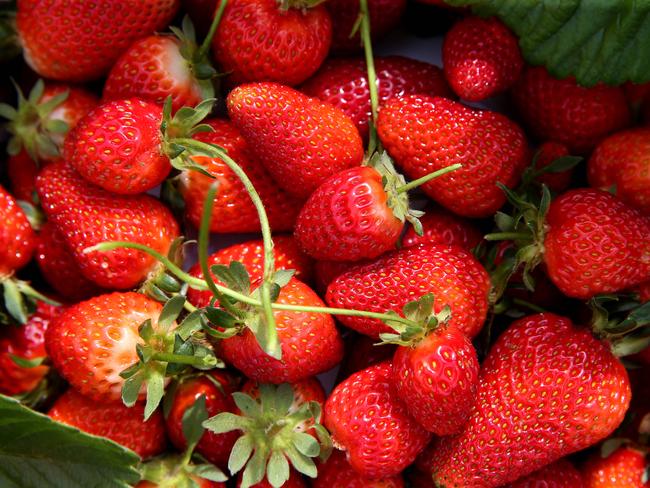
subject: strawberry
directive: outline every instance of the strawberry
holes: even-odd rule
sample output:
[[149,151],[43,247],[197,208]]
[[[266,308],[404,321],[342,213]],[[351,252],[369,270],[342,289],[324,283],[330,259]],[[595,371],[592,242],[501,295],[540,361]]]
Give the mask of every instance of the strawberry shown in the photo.
[[[361,58],[344,58],[327,60],[319,71],[301,87],[301,91],[337,107],[352,119],[364,140],[368,139],[368,123],[371,117],[370,95],[365,60]],[[391,98],[412,94],[419,94],[448,97],[453,96],[439,67],[423,62],[399,56],[375,57],[375,66],[378,83],[378,94],[380,106]],[[345,2],[346,4],[356,8],[354,3]],[[327,2],[328,5],[342,2]]]
[[40,75],[51,79],[80,82],[98,78],[107,72],[124,50],[133,42],[167,26],[175,14],[179,4],[178,0],[118,0],[106,3],[96,2],[73,3],[65,0],[33,1],[19,0],[18,5],[16,23],[26,62]]
[[363,157],[362,141],[352,121],[340,110],[288,87],[272,83],[254,83],[238,87],[230,93],[227,99],[228,111],[235,125],[249,144],[250,148],[265,165],[279,186],[289,193],[299,198],[305,199],[330,176],[348,168],[361,165]]
[[[301,405],[310,402],[316,402],[322,406],[325,404],[326,396],[324,389],[316,377],[312,377],[291,384],[294,395],[294,399],[289,411],[292,413],[298,410]],[[242,387],[241,392],[246,394],[255,399],[260,399],[260,384],[249,379]]]
[[10,185],[11,192],[17,200],[22,200],[32,204],[36,204],[36,192],[35,183],[39,170],[39,165],[29,155],[25,150],[21,150],[17,155],[10,155],[7,161],[7,174]]
[[436,244],[453,245],[469,250],[477,246],[483,239],[481,232],[472,223],[438,207],[431,207],[426,210],[424,215],[419,219],[423,229],[422,235],[417,235],[414,227],[408,227],[402,241],[403,247],[408,247],[426,243]]
[[404,482],[400,475],[379,479],[371,479],[365,478],[357,473],[351,466],[342,452],[335,450],[326,462],[319,464],[318,474],[318,478],[312,482],[312,488],[404,488]]
[[213,56],[225,73],[229,73],[230,81],[235,84],[257,81],[273,81],[289,85],[296,85],[302,83],[316,71],[327,56],[331,42],[332,26],[330,17],[324,6],[318,5],[316,1],[306,2],[298,0],[284,1],[281,6],[277,0],[229,0],[216,33],[212,42]]
[[438,440],[433,450],[432,471],[434,480],[440,487],[496,487],[515,480],[567,455],[592,445],[607,437],[622,421],[630,401],[630,386],[626,370],[604,343],[594,338],[588,330],[576,327],[570,320],[550,313],[525,317],[513,323],[496,341],[482,366],[477,395],[477,402],[471,412],[469,420],[459,435]]
[[484,19],[470,15],[456,23],[445,35],[442,51],[444,71],[445,76],[451,87],[460,98],[474,102],[486,99],[508,90],[517,80],[522,70],[524,63],[518,44],[518,39],[502,22],[495,18]]
[[[217,233],[232,233],[259,232],[260,226],[258,214],[242,182],[221,159],[204,156],[194,156],[193,161],[207,171],[214,179],[198,171],[190,170],[183,171],[179,178],[179,190],[185,203],[185,215],[192,225],[199,228],[205,199],[211,185],[217,180],[219,185],[210,222],[210,231]],[[246,142],[238,130],[227,120],[213,119],[205,123],[214,130],[210,132],[201,132],[195,135],[195,140],[220,146],[227,150],[229,156],[239,164],[250,179],[263,202],[273,231],[292,231],[300,204],[287,194],[279,190],[260,160],[254,158]]]
[[513,89],[513,98],[522,118],[536,136],[543,140],[550,140],[565,144],[572,153],[584,153],[589,151],[608,134],[624,127],[630,123],[631,116],[623,90],[619,87],[611,87],[600,84],[590,88],[579,86],[573,78],[559,80],[554,78],[542,67],[527,67]]
[[[563,144],[550,141],[542,144],[538,149],[537,156],[535,160],[535,170],[542,170],[558,159],[569,155],[568,148]],[[561,192],[567,189],[571,183],[572,173],[571,169],[560,172],[546,172],[536,177],[536,181],[546,185],[552,190],[556,192]]]
[[[330,306],[377,312],[398,311],[409,302],[428,293],[436,295],[435,313],[439,313],[444,305],[449,305],[453,314],[449,324],[456,326],[469,337],[474,337],[482,327],[487,313],[487,297],[490,285],[487,273],[470,253],[460,248],[426,244],[391,252],[367,264],[351,266],[347,272],[337,277],[328,287],[326,301]],[[375,338],[381,333],[392,331],[388,326],[376,319],[342,316],[338,319],[346,326]]]
[[55,163],[43,169],[37,180],[37,189],[44,211],[63,236],[68,248],[72,253],[84,276],[101,287],[125,289],[133,288],[149,276],[158,266],[155,260],[141,251],[122,248],[104,252],[99,251],[85,252],[87,248],[106,241],[128,241],[146,245],[163,254],[167,253],[173,240],[178,236],[179,229],[170,211],[158,201],[146,195],[132,196],[119,196],[90,185],[65,163]]
[[[158,482],[154,482],[146,480],[140,481],[134,488],[176,488],[178,486],[178,480],[173,475],[168,478]],[[193,488],[226,488],[225,483],[213,481],[196,476],[189,479],[194,483]],[[182,481],[185,481],[184,477]]]
[[410,95],[387,102],[379,113],[377,129],[382,143],[390,154],[409,177],[418,178],[456,163],[463,164],[463,168],[424,184],[422,188],[431,198],[457,214],[470,217],[485,217],[491,215],[503,205],[505,197],[496,184],[501,183],[511,187],[517,183],[524,168],[528,150],[524,134],[518,126],[502,115],[494,112],[475,110],[448,99],[421,95]]
[[351,375],[334,389],[326,403],[324,413],[324,424],[331,433],[336,447],[345,450],[348,460],[355,471],[366,478],[383,478],[395,476],[414,461],[419,452],[425,447],[430,438],[430,434],[421,428],[417,422],[409,416],[404,405],[398,400],[393,391],[392,380],[392,365],[388,362],[383,362]]
[[36,243],[36,236],[25,214],[14,198],[0,185],[0,220],[2,224],[0,231],[0,283],[9,278],[18,270],[26,265],[31,259]]
[[567,459],[561,459],[560,460],[550,464],[533,473],[510,484],[505,488],[537,488],[541,487],[550,488],[584,488],[584,485],[581,474]]
[[380,347],[377,346],[377,339],[360,334],[352,336],[346,336],[345,347],[346,352],[340,365],[337,379],[344,380],[352,374],[369,367],[375,364],[392,358],[395,352],[396,346],[392,344],[385,344]]
[[[316,261],[314,268],[316,289],[321,295],[325,295],[328,286],[334,279],[348,270],[350,266],[350,262],[338,261]],[[356,262],[355,265],[361,264],[363,262]]]
[[13,358],[28,361],[33,361],[44,358],[46,354],[44,340],[44,335],[51,321],[55,319],[62,311],[60,307],[49,305],[43,302],[37,302],[37,309],[21,327],[4,326],[0,334],[0,393],[7,395],[16,395],[32,391],[50,370],[49,366],[42,364],[31,367],[24,367],[16,363]]
[[650,150],[650,128],[644,127],[631,129],[614,134],[601,141],[592,154],[588,163],[588,174],[590,185],[605,190],[614,188],[617,196],[629,205],[638,209],[645,214],[650,214],[650,162],[646,156]]
[[[332,17],[332,28],[333,32],[332,49],[338,52],[360,51],[362,45],[359,33],[351,34],[360,13],[359,2],[351,2],[344,0],[328,0],[325,4]],[[396,27],[406,6],[406,0],[368,0],[368,11],[370,19],[370,29],[373,39],[379,39]]]
[[[291,469],[289,479],[285,483],[281,484],[282,488],[307,488],[307,485],[301,476]],[[253,488],[273,488],[273,485],[265,479],[260,482],[250,486]],[[239,475],[237,482],[237,488],[243,488],[242,480],[243,476]]]
[[72,426],[91,434],[108,438],[134,451],[143,458],[148,458],[161,453],[166,448],[165,428],[162,414],[159,410],[147,420],[143,422],[144,405],[139,403],[130,408],[126,406],[120,401],[114,402],[96,401],[81,394],[73,389],[69,389],[57,400],[47,414],[54,420]]
[[647,479],[648,464],[645,453],[632,447],[623,446],[605,458],[595,453],[586,464],[583,470],[584,488],[645,488],[650,487],[650,483]]
[[[242,262],[254,282],[260,280],[263,275],[264,256],[263,243],[262,239],[257,239],[230,246],[219,250],[208,257],[208,266],[211,267],[216,264],[227,265],[234,261]],[[299,250],[297,245],[292,237],[279,235],[273,237],[275,265],[276,269],[295,270],[295,277],[303,281],[309,281],[311,274],[311,260]],[[208,305],[213,297],[211,291],[197,290],[190,287],[187,294],[189,301],[197,307],[204,307]],[[199,262],[190,269],[189,274],[202,279],[203,275]]]

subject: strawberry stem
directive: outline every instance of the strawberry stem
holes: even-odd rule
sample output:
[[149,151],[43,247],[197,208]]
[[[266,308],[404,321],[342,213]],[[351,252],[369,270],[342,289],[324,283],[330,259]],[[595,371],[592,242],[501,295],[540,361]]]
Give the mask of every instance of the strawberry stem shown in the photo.
[[453,165],[446,167],[431,173],[410,182],[396,189],[397,194],[407,192],[431,180],[456,170],[462,168],[461,164],[458,163]]
[[491,233],[484,236],[484,239],[488,241],[515,240],[530,240],[530,234],[525,233],[513,232],[499,232],[495,233]]
[[216,361],[214,356],[202,356],[202,357],[182,355],[178,354],[157,352],[150,358],[153,360],[170,363],[188,365],[203,368],[211,366],[216,366]]
[[216,11],[208,33],[200,47],[197,53],[199,58],[205,57],[210,47],[213,38],[220,22],[223,16],[224,11],[227,4],[227,0],[221,0],[218,6]]
[[367,0],[360,0],[360,34],[363,45],[367,69],[368,81],[371,105],[371,110],[373,126],[376,126],[379,101],[378,96],[378,82],[375,67],[372,47],[370,19]]

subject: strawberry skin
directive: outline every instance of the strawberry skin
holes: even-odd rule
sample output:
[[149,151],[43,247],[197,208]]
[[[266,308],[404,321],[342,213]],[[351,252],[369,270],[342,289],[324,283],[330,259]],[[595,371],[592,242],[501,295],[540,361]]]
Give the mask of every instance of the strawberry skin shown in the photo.
[[470,101],[480,101],[506,91],[515,83],[520,74],[524,64],[516,36],[502,22],[495,18],[486,19],[470,16],[459,21],[445,35],[442,53],[445,76],[451,87],[460,98]]
[[25,201],[34,205],[35,183],[39,170],[39,166],[29,155],[25,150],[21,150],[17,155],[10,156],[7,160],[7,174],[10,184],[11,192],[16,199]]
[[586,153],[608,134],[626,126],[632,121],[623,89],[600,84],[589,88],[578,86],[573,78],[558,80],[550,76],[543,67],[527,67],[513,89],[513,99],[523,120],[539,139],[556,141],[565,144],[572,153]]
[[[197,488],[226,488],[225,484],[221,482],[210,481],[210,480],[204,478],[194,477],[189,477],[195,484],[194,486]],[[172,484],[157,484],[153,482],[145,480],[139,482],[134,488],[171,488],[176,486],[177,479],[172,479],[168,482]]]
[[[194,138],[199,141],[217,145],[227,150],[229,156],[245,171],[263,202],[273,232],[292,231],[300,206],[299,202],[278,188],[260,160],[254,157],[242,135],[229,121],[214,119],[206,122],[214,131],[198,133]],[[219,186],[210,221],[210,231],[216,233],[237,233],[260,232],[259,217],[250,197],[241,181],[221,159],[204,156],[194,156],[193,161],[199,164],[219,182]],[[192,225],[199,229],[205,199],[210,188],[216,180],[197,171],[192,170],[181,172],[179,190],[185,202],[185,215]]]
[[535,472],[508,485],[506,488],[582,488],[585,486],[580,472],[566,459],[561,459]]
[[362,142],[354,123],[340,110],[288,87],[273,83],[253,83],[236,88],[228,95],[227,102],[229,115],[248,143],[251,149],[264,164],[280,187],[299,198],[305,199],[330,176],[348,168],[361,165],[363,157]]
[[121,401],[109,402],[98,402],[82,395],[73,389],[69,389],[57,400],[47,414],[54,420],[75,427],[90,434],[108,438],[121,445],[136,452],[139,456],[145,459],[161,453],[166,449],[165,427],[162,413],[158,410],[146,421],[144,421],[144,405],[138,402],[132,407],[127,407]]
[[178,0],[117,0],[109,2],[73,2],[69,0],[20,0],[18,4],[16,22],[26,61],[38,74],[50,79],[81,82],[101,77],[107,72],[121,54],[136,39],[165,28],[174,16],[179,4]]
[[[319,71],[300,88],[308,95],[329,103],[340,109],[353,120],[364,140],[368,139],[368,122],[371,117],[370,95],[365,60],[361,58],[335,59],[327,60]],[[421,94],[433,96],[451,97],[453,95],[444,78],[442,71],[439,67],[419,61],[399,56],[375,57],[375,66],[378,83],[378,94],[380,107],[389,99],[410,94]],[[355,4],[345,1],[346,5],[356,6]],[[328,2],[329,5],[336,2]]]
[[383,362],[356,373],[338,385],[327,400],[324,411],[324,424],[331,434],[335,446],[346,451],[348,460],[355,471],[368,478],[382,478],[395,476],[413,462],[418,454],[427,444],[431,435],[420,427],[418,423],[408,415],[405,407],[394,394],[392,382],[392,366],[390,362]]
[[568,319],[548,313],[525,317],[515,322],[496,340],[483,364],[477,392],[477,401],[461,434],[436,441],[432,470],[434,481],[444,488],[496,487],[515,480],[567,455],[597,443],[616,429],[623,419],[629,404],[631,394],[628,376],[623,366],[604,343],[595,339],[587,329],[577,327]]
[[89,184],[65,163],[53,163],[42,170],[37,180],[38,193],[45,213],[64,237],[67,247],[73,254],[84,276],[103,288],[112,289],[130,289],[141,283],[158,265],[154,259],[143,252],[130,249],[117,249],[105,252],[96,251],[85,253],[86,248],[107,241],[124,241],[140,243],[151,247],[163,255],[167,253],[172,242],[179,234],[179,228],[170,211],[158,201],[146,195],[128,196],[115,195]]
[[393,358],[396,348],[394,344],[384,344],[380,347],[376,346],[378,340],[364,335],[359,334],[351,336],[349,334],[345,339],[345,354],[342,362],[339,367],[338,375],[337,376],[339,380],[344,380],[352,374],[369,367],[377,363]]
[[34,251],[36,240],[36,235],[32,229],[28,220],[25,214],[11,194],[0,185],[0,220],[3,224],[0,228],[0,278],[9,277],[16,271],[25,266],[30,260]]
[[645,454],[642,452],[633,448],[624,446],[619,448],[607,457],[603,459],[598,453],[594,454],[584,467],[583,476],[585,481],[584,488],[646,488],[650,487],[650,482],[647,481],[647,476],[646,471],[648,467]]
[[128,195],[142,193],[160,184],[172,169],[169,159],[162,151],[160,126],[162,121],[162,110],[158,105],[136,98],[106,102],[87,114],[77,125],[66,142],[64,150],[64,158],[88,181],[110,192]]
[[[307,485],[301,475],[294,470],[291,470],[289,479],[282,485],[282,488],[307,488]],[[251,488],[274,488],[266,478],[260,482],[251,486]],[[240,474],[237,481],[237,488],[240,488],[242,485],[242,475]]]
[[436,244],[455,245],[470,250],[478,245],[483,239],[481,232],[469,221],[463,219],[441,208],[433,207],[427,209],[425,215],[419,219],[423,229],[423,236],[418,236],[413,227],[409,225],[402,240],[402,247],[409,247],[424,243]]
[[[434,312],[438,312],[446,305],[451,306],[452,314],[449,324],[456,326],[469,337],[474,337],[482,327],[487,313],[487,299],[490,283],[486,271],[470,253],[460,248],[426,244],[388,253],[369,263],[351,266],[348,271],[334,279],[327,288],[326,300],[329,306],[377,312],[401,311],[405,304],[430,292],[435,296]],[[364,334],[377,338],[380,333],[392,331],[388,326],[376,319],[341,316],[337,319],[344,325]]]
[[226,7],[222,18],[212,42],[213,55],[224,73],[229,73],[231,82],[236,84],[257,81],[272,81],[288,85],[296,85],[302,83],[316,71],[327,56],[331,43],[332,29],[331,18],[323,5],[310,8],[290,8],[283,12],[276,0],[231,0]]
[[590,185],[605,190],[615,187],[615,193],[618,197],[629,205],[638,209],[646,215],[650,215],[650,160],[647,156],[650,152],[650,128],[642,127],[619,132],[606,138],[596,147],[588,162],[588,175]]
[[379,136],[384,146],[409,178],[415,179],[459,162],[464,167],[421,185],[426,194],[439,203],[457,214],[468,217],[486,217],[495,213],[505,202],[504,192],[495,184],[500,183],[510,187],[517,183],[527,161],[528,150],[524,134],[517,125],[501,114],[484,110],[475,110],[448,99],[421,95],[410,95],[387,102],[380,112],[377,127]]
[[[565,145],[557,142],[550,141],[542,144],[538,149],[538,156],[534,167],[539,170],[549,165],[559,158],[569,155],[569,150]],[[572,173],[572,169],[557,173],[550,172],[537,176],[536,180],[541,183],[547,185],[552,190],[556,192],[561,192],[567,189],[571,183]]]
[[318,466],[318,477],[312,481],[312,488],[404,488],[404,482],[400,475],[379,479],[369,479],[362,476],[352,468],[346,458],[345,454],[335,449],[326,462],[322,463]]
[[544,241],[544,260],[548,275],[556,286],[567,296],[586,299],[599,294],[616,292],[640,284],[650,278],[650,218],[642,215],[636,210],[628,206],[612,195],[596,189],[573,189],[563,194],[551,203],[546,219],[547,230]]

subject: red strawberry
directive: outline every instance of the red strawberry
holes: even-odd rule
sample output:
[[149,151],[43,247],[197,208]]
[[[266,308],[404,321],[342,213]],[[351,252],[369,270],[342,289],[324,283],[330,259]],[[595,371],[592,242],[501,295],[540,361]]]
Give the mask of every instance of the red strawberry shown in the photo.
[[[368,122],[371,117],[370,95],[365,60],[361,58],[352,58],[348,59],[332,59],[327,61],[317,73],[300,88],[308,95],[329,103],[340,109],[353,120],[364,140],[368,139]],[[375,57],[375,66],[378,83],[378,93],[380,106],[391,98],[412,94],[419,94],[448,97],[453,96],[439,67],[400,56]],[[355,3],[345,2],[346,5],[357,8]],[[329,1],[327,5],[338,2]],[[387,16],[382,13],[382,19]]]
[[[325,4],[332,17],[332,28],[333,32],[332,45],[333,50],[342,52],[359,51],[362,46],[358,31],[354,36],[350,36],[359,16],[359,3],[345,0],[328,0]],[[406,0],[368,0],[368,10],[371,26],[370,30],[373,39],[379,39],[397,26],[406,6]]]
[[79,4],[64,0],[19,0],[16,22],[26,61],[39,75],[53,79],[77,82],[98,78],[106,73],[124,50],[134,41],[155,31],[164,29],[174,16],[179,4],[178,0],[117,0],[110,2],[86,2]]
[[0,220],[2,224],[0,231],[0,282],[4,279],[11,277],[15,272],[24,266],[30,261],[35,247],[36,237],[25,214],[14,198],[0,185]]
[[21,150],[17,155],[10,155],[7,161],[7,174],[10,184],[12,193],[16,199],[25,201],[31,204],[35,203],[35,195],[36,191],[35,184],[39,169],[38,164],[29,155],[25,150]]
[[324,424],[332,434],[335,446],[346,451],[347,457],[353,469],[363,476],[370,478],[384,478],[398,475],[401,471],[414,461],[419,452],[425,447],[430,438],[430,434],[421,428],[418,423],[409,416],[404,405],[398,400],[393,391],[392,380],[392,365],[388,362],[383,362],[356,373],[338,385],[331,394],[326,403],[324,413]]
[[257,81],[273,81],[289,85],[296,85],[302,83],[316,71],[327,56],[331,42],[332,28],[330,16],[323,5],[307,8],[304,2],[296,1],[286,2],[287,7],[282,8],[276,0],[230,0],[225,9],[222,19],[212,42],[213,55],[225,73],[230,73],[230,78],[233,83],[239,83]]
[[583,474],[585,488],[646,488],[650,487],[650,483],[647,479],[647,475],[648,463],[646,459],[645,453],[631,447],[619,447],[615,452],[604,458],[597,454],[593,455],[584,467]]
[[[330,283],[336,278],[348,270],[350,266],[350,262],[324,261],[317,261],[314,266],[315,280],[316,289],[321,295],[325,294]],[[356,262],[355,265],[361,264],[361,262]]]
[[[214,119],[206,122],[214,131],[197,133],[195,139],[200,141],[217,145],[227,150],[228,154],[247,174],[263,202],[273,231],[292,231],[300,205],[298,201],[281,191],[266,170],[262,162],[254,158],[246,142],[238,130],[227,120]],[[259,232],[260,228],[259,217],[250,197],[241,181],[221,159],[204,156],[194,156],[193,161],[200,165],[218,181],[219,186],[210,222],[210,232],[229,233]],[[185,203],[185,215],[195,227],[199,228],[205,199],[209,189],[216,180],[197,171],[188,170],[181,173],[179,189]]]
[[35,312],[31,315],[26,323],[20,327],[4,326],[0,335],[0,393],[7,395],[15,395],[32,391],[49,371],[49,366],[43,365],[27,368],[19,366],[12,358],[14,356],[20,359],[33,360],[46,356],[44,336],[51,320],[55,319],[61,312],[61,308],[46,304],[39,301]]
[[546,466],[535,472],[508,485],[506,488],[583,488],[584,485],[581,474],[567,459],[562,459]]
[[143,420],[144,410],[144,405],[139,403],[131,407],[127,407],[120,401],[113,402],[97,401],[84,396],[73,389],[69,389],[57,400],[48,413],[52,419],[72,426],[91,434],[108,438],[134,451],[143,458],[148,458],[159,454],[165,450],[166,444],[164,418],[159,410],[146,421]]
[[623,90],[619,87],[600,85],[588,88],[579,86],[573,78],[558,80],[550,76],[544,67],[530,67],[525,69],[523,74],[513,89],[514,100],[523,119],[537,137],[544,140],[551,140],[565,144],[572,153],[584,153],[590,150],[608,134],[624,127],[630,123],[630,113]]
[[458,217],[442,208],[432,207],[426,210],[424,216],[419,219],[423,229],[423,234],[419,237],[413,227],[409,226],[403,238],[402,243],[403,247],[408,247],[424,243],[454,245],[470,250],[478,245],[483,239],[481,232],[470,222]]
[[604,343],[595,339],[587,329],[575,327],[568,319],[548,313],[525,317],[513,323],[496,341],[483,364],[478,389],[478,399],[463,430],[456,436],[440,439],[434,449],[432,475],[440,487],[496,487],[515,480],[567,455],[592,445],[607,437],[622,421],[630,401],[630,386],[626,371]]
[[[134,488],[176,488],[178,481],[174,476],[161,482],[155,483],[147,480],[141,481]],[[205,478],[195,477],[189,477],[195,483],[194,488],[226,488],[225,484],[221,482],[211,481]]]
[[623,131],[610,136],[605,139],[597,146],[589,160],[588,169],[589,182],[592,186],[606,190],[613,187],[617,196],[629,205],[638,209],[645,214],[650,214],[650,160],[647,156],[650,151],[650,128],[644,127]]
[[312,488],[404,488],[404,482],[400,475],[379,479],[369,479],[360,475],[354,470],[346,459],[345,455],[339,451],[335,450],[326,462],[320,464],[318,470],[318,477],[312,483]]
[[516,36],[502,22],[495,18],[486,19],[470,16],[459,21],[445,35],[442,54],[445,77],[458,97],[471,101],[480,101],[506,91],[517,81],[524,64]]
[[[482,327],[487,313],[487,299],[490,283],[486,271],[470,253],[460,248],[441,245],[420,245],[389,253],[369,263],[350,267],[349,271],[336,278],[328,287],[326,299],[329,306],[377,312],[400,311],[404,305],[428,293],[433,293],[436,298],[434,310],[439,313],[445,304],[451,306],[452,316],[449,325],[455,325],[469,337],[474,337]],[[384,332],[392,332],[388,326],[376,319],[340,316],[341,323],[359,332],[375,337]]]
[[352,374],[369,367],[375,364],[392,358],[395,352],[396,346],[389,344],[384,344],[380,347],[377,346],[377,340],[364,335],[356,335],[352,336],[347,335],[345,342],[345,354],[339,368],[338,377],[339,380],[344,380]]
[[[302,477],[293,470],[291,470],[289,479],[283,484],[282,483],[282,488],[307,488],[307,485]],[[250,486],[253,488],[273,488],[273,486],[266,478],[260,482]],[[237,488],[242,488],[242,476],[240,475],[237,482]]]
[[493,214],[503,205],[505,198],[497,183],[512,187],[517,183],[526,163],[528,150],[524,134],[518,126],[502,115],[494,112],[476,110],[444,98],[413,95],[388,101],[380,111],[377,128],[380,139],[390,154],[409,177],[418,178],[456,163],[464,164],[462,168],[423,184],[422,188],[430,197],[457,214],[472,217],[485,217]]
[[[263,274],[264,258],[263,241],[259,239],[236,244],[219,250],[208,257],[208,267],[217,264],[228,265],[234,261],[242,262],[254,282],[262,279]],[[296,270],[295,277],[303,281],[309,281],[311,274],[311,259],[302,253],[291,236],[273,236],[275,265],[276,269]],[[209,291],[198,290],[190,288],[187,294],[189,301],[197,307],[205,307],[209,304],[213,294]],[[202,279],[203,275],[199,262],[188,271],[191,275]]]
[[348,168],[361,165],[363,157],[363,148],[360,136],[352,121],[340,110],[285,86],[272,83],[257,83],[241,86],[232,91],[227,98],[228,110],[233,121],[257,156],[265,165],[280,187],[299,198],[306,198],[330,176]]
[[[291,384],[294,394],[294,400],[288,412],[295,412],[302,404],[310,402],[316,402],[323,406],[326,399],[326,395],[324,390],[318,379],[312,377]],[[260,399],[260,385],[254,381],[248,380],[243,386],[241,391],[254,399]]]
[[144,244],[163,254],[167,253],[172,241],[179,235],[179,229],[170,211],[158,201],[146,195],[130,196],[120,196],[112,194],[89,184],[64,163],[54,163],[41,171],[37,181],[38,194],[46,214],[54,223],[63,236],[68,247],[72,252],[84,276],[104,288],[130,289],[136,286],[149,276],[158,266],[154,259],[142,252],[130,249],[118,249],[104,252],[96,251],[85,253],[86,248],[107,241],[126,241]]
[[[537,157],[535,164],[535,169],[538,170],[545,168],[559,158],[570,155],[568,149],[564,144],[550,141],[544,143],[538,148]],[[537,181],[546,185],[552,190],[556,192],[562,192],[570,185],[572,176],[572,170],[569,170],[555,173],[547,172],[536,177]]]

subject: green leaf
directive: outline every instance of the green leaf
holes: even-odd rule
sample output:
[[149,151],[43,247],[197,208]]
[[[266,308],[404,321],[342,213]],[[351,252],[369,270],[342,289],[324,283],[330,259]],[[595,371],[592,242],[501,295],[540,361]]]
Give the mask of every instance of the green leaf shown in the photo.
[[267,452],[261,449],[257,449],[254,453],[251,459],[246,466],[242,477],[241,488],[249,488],[260,482],[264,477],[266,469]]
[[[142,369],[138,369],[134,374],[127,378],[123,385],[121,394],[123,403],[127,406],[131,407],[136,403],[143,383],[145,378],[144,372]],[[140,366],[139,362],[136,366]],[[132,368],[128,368],[126,371]]]
[[249,459],[254,449],[254,442],[252,436],[248,435],[245,435],[237,439],[231,450],[231,452],[228,463],[228,468],[231,474],[234,474],[240,471]]
[[280,488],[289,479],[290,475],[289,463],[283,453],[275,450],[271,455],[268,463],[266,472],[269,483],[275,488]]
[[144,415],[145,420],[149,419],[150,417],[158,407],[164,395],[164,380],[165,382],[164,374],[158,371],[156,371],[149,374],[147,378],[146,395],[146,401]]
[[212,481],[219,482],[224,482],[228,479],[226,475],[217,467],[213,465],[209,464],[203,464],[195,466],[191,469],[192,473],[199,477]]
[[91,487],[114,488],[127,488],[138,482],[140,477],[135,467],[140,459],[135,453],[107,439],[89,435],[73,428],[54,421],[46,416],[28,409],[12,398],[0,395],[0,485],[4,488],[87,488]]
[[47,357],[45,356],[29,359],[17,356],[13,354],[9,354],[9,356],[13,362],[17,365],[22,368],[30,369],[41,365]]
[[202,437],[204,431],[203,422],[208,419],[208,414],[206,406],[206,397],[202,393],[196,400],[193,405],[184,412],[182,420],[182,431],[188,446],[196,445]]
[[3,297],[5,306],[10,315],[21,324],[25,324],[27,321],[27,312],[22,295],[16,283],[13,280],[9,279],[3,282],[2,285],[4,289]]
[[183,309],[185,301],[185,297],[182,295],[177,295],[169,300],[165,305],[162,310],[158,321],[159,327],[164,330],[168,330],[172,324],[176,319],[179,315]]
[[236,405],[239,409],[245,416],[252,417],[256,417],[260,415],[261,411],[260,404],[255,400],[248,395],[241,392],[236,392],[232,395]]
[[228,432],[235,430],[240,430],[248,424],[249,420],[229,412],[223,412],[211,418],[204,422],[203,425],[206,429],[218,434]]
[[309,434],[301,432],[296,432],[293,437],[293,441],[294,445],[299,452],[306,456],[315,457],[319,455],[320,451],[320,447],[318,441],[314,437]]

